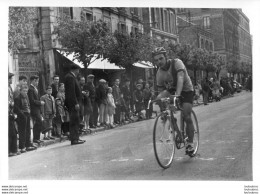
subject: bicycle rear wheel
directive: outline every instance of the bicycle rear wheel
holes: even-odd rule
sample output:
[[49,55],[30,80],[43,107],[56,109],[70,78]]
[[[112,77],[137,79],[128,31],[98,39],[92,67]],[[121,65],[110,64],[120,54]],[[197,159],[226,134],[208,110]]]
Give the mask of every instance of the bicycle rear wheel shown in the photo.
[[[193,123],[194,129],[194,133],[193,142],[194,152],[189,154],[187,154],[191,157],[193,157],[197,154],[199,147],[199,128],[197,118],[195,113],[192,109],[191,116],[191,118]],[[184,128],[185,126],[184,130],[186,127],[186,125],[184,121]]]
[[174,135],[169,116],[166,116],[165,113],[160,113],[162,114],[158,115],[155,121],[153,132],[153,139],[154,151],[156,159],[159,165],[164,169],[169,168],[172,163],[174,156],[175,152],[175,148]]

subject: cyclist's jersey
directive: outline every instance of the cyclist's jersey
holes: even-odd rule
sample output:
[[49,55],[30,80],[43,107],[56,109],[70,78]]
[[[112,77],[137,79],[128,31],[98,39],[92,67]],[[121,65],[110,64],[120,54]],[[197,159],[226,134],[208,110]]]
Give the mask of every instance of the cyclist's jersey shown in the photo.
[[174,59],[176,60],[169,59],[168,61],[167,59],[167,64],[170,64],[168,71],[167,69],[166,71],[161,68],[159,68],[156,75],[157,85],[158,87],[162,87],[166,89],[168,88],[169,90],[169,86],[175,90],[176,90],[177,82],[177,73],[181,71],[185,72],[184,73],[184,78],[183,87],[182,91],[186,91],[184,92],[190,91],[194,91],[192,83],[187,71],[186,67],[180,59]]

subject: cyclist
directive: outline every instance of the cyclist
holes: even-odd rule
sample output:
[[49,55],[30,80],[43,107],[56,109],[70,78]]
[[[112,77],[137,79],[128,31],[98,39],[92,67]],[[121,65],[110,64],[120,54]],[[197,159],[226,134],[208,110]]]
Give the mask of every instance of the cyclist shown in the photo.
[[191,115],[193,100],[194,91],[192,83],[185,66],[180,59],[167,59],[166,51],[163,47],[159,47],[152,52],[152,56],[155,63],[159,68],[156,75],[156,80],[158,89],[160,93],[157,98],[169,97],[171,93],[180,96],[180,101],[182,105],[184,116],[184,120],[186,124],[186,132],[188,137],[186,149],[187,154],[194,152],[193,144],[194,128],[192,120]]

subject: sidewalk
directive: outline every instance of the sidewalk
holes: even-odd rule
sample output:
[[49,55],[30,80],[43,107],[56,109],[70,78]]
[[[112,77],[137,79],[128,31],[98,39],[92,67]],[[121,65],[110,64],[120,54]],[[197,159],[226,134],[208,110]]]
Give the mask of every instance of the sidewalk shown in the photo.
[[[50,145],[56,143],[64,142],[65,141],[70,141],[67,139],[69,138],[65,136],[61,139],[59,138],[55,138],[55,140],[47,140],[39,144],[34,144],[38,146],[38,148]],[[95,133],[101,132],[107,130],[111,130],[106,127],[98,127],[94,129],[92,127],[91,132],[92,133],[84,133],[80,135],[81,137],[83,136],[97,134]],[[202,105],[203,105],[203,101],[201,96],[198,102],[200,103],[193,106],[196,107]],[[138,122],[136,117],[135,117],[133,122],[128,122],[125,124],[124,125],[128,125],[135,122]],[[158,112],[158,106],[155,105],[153,110]],[[221,98],[223,99],[221,100],[226,99],[232,97],[230,96],[226,96]],[[124,126],[122,125],[116,125],[115,128],[119,127],[120,126]],[[43,134],[41,134],[41,139],[43,139]],[[243,92],[242,90],[241,94]],[[210,102],[213,103],[215,102]],[[144,119],[143,121],[145,121]]]

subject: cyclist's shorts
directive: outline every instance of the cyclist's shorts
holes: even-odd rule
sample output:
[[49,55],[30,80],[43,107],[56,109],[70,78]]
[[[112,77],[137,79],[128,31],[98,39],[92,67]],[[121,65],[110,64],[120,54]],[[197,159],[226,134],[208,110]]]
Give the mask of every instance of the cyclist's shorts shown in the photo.
[[194,92],[195,91],[182,91],[181,94],[182,98],[180,98],[181,103],[189,103],[193,104]]

